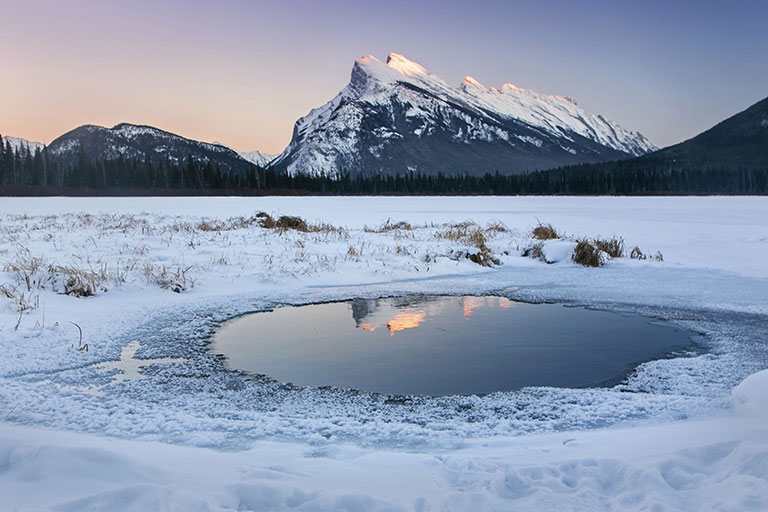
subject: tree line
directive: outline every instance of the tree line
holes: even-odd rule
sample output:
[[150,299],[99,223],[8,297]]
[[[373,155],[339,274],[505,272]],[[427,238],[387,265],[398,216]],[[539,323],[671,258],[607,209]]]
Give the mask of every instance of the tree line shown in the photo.
[[127,159],[91,159],[81,150],[75,161],[66,164],[48,156],[45,150],[31,151],[24,147],[16,148],[0,137],[0,194],[7,195],[246,195],[298,194],[357,195],[614,195],[689,194],[768,195],[768,162],[715,164],[706,161],[642,158],[596,164],[585,164],[515,175],[503,175],[497,172],[480,175],[429,175],[417,172],[400,175],[372,174],[352,174],[345,171],[316,175],[291,175],[251,164],[242,174],[224,172],[213,162],[196,160],[192,156],[179,160]]

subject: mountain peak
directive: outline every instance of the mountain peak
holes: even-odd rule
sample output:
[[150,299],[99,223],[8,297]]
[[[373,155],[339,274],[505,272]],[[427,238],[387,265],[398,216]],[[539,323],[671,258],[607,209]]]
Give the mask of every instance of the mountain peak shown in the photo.
[[467,84],[473,85],[484,89],[488,89],[485,86],[471,76],[466,76],[464,79],[464,83]]
[[418,75],[428,75],[427,71],[424,67],[417,63],[408,59],[402,55],[397,53],[391,52],[388,56],[386,63],[388,67],[408,77],[412,77]]

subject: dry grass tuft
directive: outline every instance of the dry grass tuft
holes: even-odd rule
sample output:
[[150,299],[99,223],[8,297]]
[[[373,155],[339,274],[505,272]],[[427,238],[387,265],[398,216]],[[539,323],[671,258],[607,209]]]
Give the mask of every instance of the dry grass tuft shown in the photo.
[[289,230],[294,230],[304,232],[309,232],[309,227],[305,220],[296,216],[281,216],[275,219],[270,215],[265,212],[259,212],[255,216],[259,225],[263,228],[275,230],[283,232]]
[[164,290],[169,290],[176,293],[180,293],[190,288],[194,287],[195,281],[188,274],[192,266],[183,269],[179,268],[175,271],[170,271],[164,266],[157,268],[148,263],[144,270],[147,281],[157,285]]
[[30,291],[24,291],[7,284],[0,285],[0,294],[11,300],[16,311],[17,319],[14,329],[16,331],[19,327],[25,313],[25,312],[39,307],[39,295],[35,294]]
[[279,230],[294,230],[304,232],[309,232],[309,227],[305,220],[299,217],[295,216],[280,216],[275,222],[276,228]]
[[598,249],[608,254],[612,258],[619,258],[624,256],[624,243],[623,239],[614,237],[610,239],[595,239],[594,244]]
[[72,268],[66,268],[58,267],[57,272],[65,276],[64,289],[64,294],[79,297],[87,297],[95,295],[98,289],[104,290],[99,277],[95,272],[89,271],[84,271]]
[[267,229],[274,230],[281,233],[291,230],[307,233],[316,233],[336,236],[347,239],[348,235],[346,228],[334,226],[328,223],[310,224],[300,217],[283,215],[276,219],[265,212],[259,212],[252,219],[261,227]]
[[532,233],[533,238],[537,240],[546,240],[557,239],[561,238],[561,236],[550,223],[545,225],[539,222],[537,226],[533,228]]
[[486,231],[493,233],[505,233],[509,231],[509,229],[503,222],[497,221],[490,221],[486,226]]
[[218,221],[214,221],[202,220],[197,226],[197,230],[207,232],[218,232],[224,230],[226,227],[222,222]]
[[644,254],[639,247],[635,246],[630,253],[630,259],[645,260],[650,257],[655,260],[659,262],[663,262],[664,260],[662,253],[658,250],[655,255],[652,256]]
[[435,237],[439,239],[444,239],[477,248],[479,251],[475,253],[469,252],[464,253],[466,258],[480,265],[489,267],[499,265],[501,261],[494,256],[492,252],[487,246],[488,236],[494,234],[494,229],[488,230],[484,229],[471,222],[465,222],[463,223],[450,225],[442,231],[435,232]]
[[364,232],[373,233],[383,233],[395,230],[411,231],[415,228],[411,224],[405,221],[401,221],[393,223],[392,224],[389,218],[385,223],[380,226],[376,228],[371,228],[367,226],[362,227]]
[[407,256],[411,256],[413,255],[413,251],[407,247],[402,245],[397,244],[395,248],[395,253],[399,255]]
[[603,261],[600,255],[600,250],[587,239],[582,239],[577,241],[577,245],[572,256],[573,261],[584,266],[591,267],[599,267],[603,265]]
[[325,223],[320,223],[318,224],[312,224],[308,225],[309,232],[313,233],[317,233],[327,235],[332,235],[337,236],[341,238],[348,238],[348,233],[346,229],[347,228],[335,226],[331,224]]

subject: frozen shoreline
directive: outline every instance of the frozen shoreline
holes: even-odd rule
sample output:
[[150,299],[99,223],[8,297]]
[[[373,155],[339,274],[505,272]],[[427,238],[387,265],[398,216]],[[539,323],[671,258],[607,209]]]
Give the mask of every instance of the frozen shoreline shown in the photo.
[[[382,484],[352,499],[350,510],[376,510],[391,504],[412,509],[494,507],[553,507],[567,497],[534,478],[520,477],[526,442],[557,452],[552,464],[535,466],[545,475],[568,460],[588,459],[578,477],[593,481],[568,492],[583,496],[583,510],[602,504],[637,510],[657,502],[678,510],[692,495],[704,507],[720,483],[730,481],[731,493],[722,498],[724,509],[768,503],[768,496],[751,478],[768,479],[766,466],[753,461],[767,456],[764,420],[733,417],[729,392],[743,377],[767,367],[765,318],[768,313],[768,225],[768,201],[764,198],[327,198],[15,199],[0,204],[5,234],[0,259],[13,258],[19,245],[64,265],[71,254],[116,266],[124,253],[142,264],[198,266],[195,285],[179,295],[147,284],[126,270],[127,282],[82,300],[43,290],[40,307],[27,314],[15,332],[13,312],[0,313],[1,407],[7,422],[78,430],[126,438],[106,451],[125,455],[150,445],[128,439],[157,440],[189,445],[187,455],[212,462],[227,455],[194,446],[214,446],[252,450],[295,450],[287,471],[300,473],[310,462],[296,450],[324,452],[330,470],[343,460],[348,472],[367,470],[362,460],[377,458],[406,466],[402,474],[414,476],[426,469],[410,457],[461,459],[457,468],[423,484],[430,489],[457,482],[485,463],[526,482],[501,487],[485,474],[460,497],[393,495],[384,469],[377,468]],[[416,401],[403,412],[381,398],[343,392],[296,391],[262,379],[255,382],[225,373],[204,349],[211,330],[231,315],[281,304],[410,293],[490,293],[526,300],[549,300],[660,316],[707,333],[715,349],[712,355],[647,363],[627,382],[613,390],[558,390],[543,388],[500,396]],[[601,269],[583,269],[564,259],[550,266],[518,255],[537,218],[571,234],[623,236],[627,244],[664,252],[665,263],[616,260]],[[377,226],[389,219],[420,224],[472,219],[483,225],[495,219],[511,228],[488,244],[498,255],[507,250],[500,267],[491,269],[445,258],[424,265],[424,254],[445,255],[454,247],[432,239],[433,227],[399,235],[362,233],[362,225]],[[251,215],[258,209],[348,226],[347,239],[317,239],[296,235],[274,236],[250,230],[217,233],[161,230],[157,227]],[[0,489],[6,488],[19,507],[27,507],[18,478],[19,450],[33,445],[42,451],[48,431],[3,423]],[[124,488],[130,499],[160,499],[179,506],[189,498],[203,509],[228,509],[233,498],[212,492],[237,482],[218,480],[199,494],[194,487],[132,487],[118,479],[104,483],[103,491]],[[648,459],[639,450],[616,457],[622,434],[652,445],[666,430],[696,452],[676,470],[684,481],[676,490],[659,468],[683,457],[668,444]],[[141,340],[136,358],[183,358],[184,362],[144,367],[145,380],[114,382],[114,374],[93,367],[116,358],[131,340]],[[282,510],[296,496],[289,478],[270,487],[266,473],[259,473],[257,486],[236,496],[242,503],[271,496],[260,508]],[[629,483],[617,498],[594,483],[621,472],[641,471],[649,487],[631,492]],[[341,490],[330,479],[317,485],[318,494],[299,499],[307,509],[337,509]],[[114,443],[101,437],[56,433],[61,449],[54,458],[62,465],[72,460],[71,443]],[[108,214],[117,222],[127,212],[154,230],[120,226],[102,230],[99,215]],[[573,429],[580,429],[578,454],[559,448]],[[76,351],[77,331],[68,321],[83,326],[90,351]],[[147,458],[173,482],[178,477],[163,458]],[[61,488],[59,477],[39,475],[28,482]],[[46,232],[42,215],[54,214],[64,222]],[[734,446],[724,456],[707,455],[712,444]],[[97,217],[87,222],[61,214],[85,210]],[[114,493],[93,499],[103,507],[117,506]],[[476,446],[493,443],[505,462]],[[67,501],[54,491],[39,506]],[[603,476],[586,469],[610,459]],[[362,249],[357,258],[342,258],[348,246]],[[704,425],[727,425],[731,431],[708,432]],[[709,463],[714,480],[696,477]],[[270,271],[253,266],[270,256]],[[97,494],[86,489],[68,499]],[[400,244],[406,255],[386,250]],[[582,429],[618,425],[606,431]],[[13,231],[13,225],[38,227]],[[253,484],[244,476],[238,485]],[[367,455],[348,458],[350,451]]]

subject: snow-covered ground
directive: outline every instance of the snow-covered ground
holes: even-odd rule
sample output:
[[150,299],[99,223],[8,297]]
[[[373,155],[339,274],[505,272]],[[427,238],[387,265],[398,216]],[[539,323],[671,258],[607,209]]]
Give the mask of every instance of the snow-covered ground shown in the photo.
[[[282,198],[266,198],[2,198],[0,209],[0,494],[8,509],[105,510],[765,510],[768,506],[768,421],[766,414],[768,351],[768,198],[676,198]],[[230,371],[206,350],[211,333],[231,316],[279,305],[407,293],[497,293],[517,300],[552,301],[648,315],[703,334],[707,351],[645,363],[614,388],[577,389],[533,388],[481,397],[392,397],[344,390],[299,388]],[[598,270],[575,265],[569,258],[574,238],[616,236],[652,255],[660,250],[665,261],[614,259]],[[539,221],[551,224],[570,238],[543,244],[550,265],[521,255],[534,244],[529,232]],[[252,216],[258,211],[302,217],[317,227],[308,233],[263,229]],[[499,266],[483,268],[465,257],[481,250],[472,235],[478,230]],[[76,290],[95,291],[95,296],[75,298]],[[399,221],[408,221],[413,228],[390,229]]]

